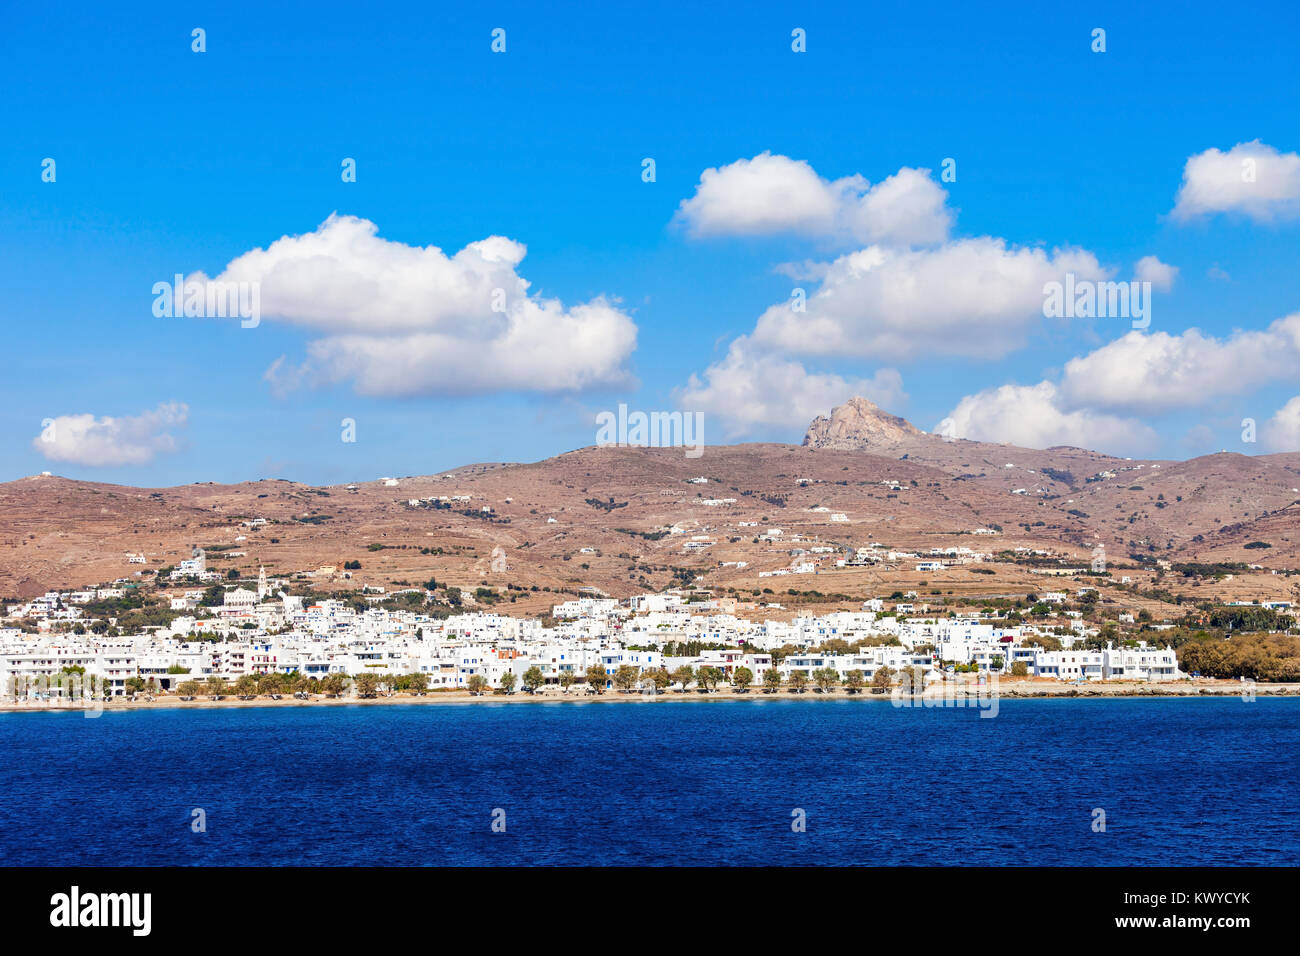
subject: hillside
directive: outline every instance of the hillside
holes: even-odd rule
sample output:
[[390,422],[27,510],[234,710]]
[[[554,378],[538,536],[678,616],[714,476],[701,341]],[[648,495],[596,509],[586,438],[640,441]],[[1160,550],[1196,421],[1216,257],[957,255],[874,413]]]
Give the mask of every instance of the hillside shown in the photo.
[[[53,588],[84,586],[173,566],[198,546],[206,549],[210,568],[255,575],[260,565],[276,576],[361,561],[351,580],[321,574],[317,586],[421,584],[431,577],[463,587],[514,587],[516,610],[543,609],[555,596],[533,588],[575,592],[589,586],[616,597],[688,581],[743,592],[813,588],[861,598],[886,587],[942,580],[950,590],[995,593],[1044,583],[1014,564],[1001,564],[993,577],[960,567],[918,576],[905,561],[889,568],[833,570],[834,552],[820,555],[819,574],[758,579],[757,572],[790,567],[794,549],[863,547],[873,541],[909,551],[958,545],[997,553],[1021,547],[1054,551],[1084,567],[1097,544],[1103,545],[1109,561],[1137,569],[1133,556],[1177,562],[1245,562],[1278,569],[1300,567],[1300,455],[1213,455],[1186,461],[1129,461],[1075,448],[1030,449],[941,438],[921,432],[903,420],[858,404],[850,418],[817,419],[805,445],[753,444],[710,447],[696,460],[675,449],[588,447],[532,464],[475,465],[438,475],[317,488],[284,480],[139,489],[42,475],[0,485],[0,595],[29,597]],[[1286,578],[1264,574],[1250,585],[1263,594],[1286,596]],[[412,506],[409,501],[441,497],[469,499]],[[778,541],[760,540],[768,528],[782,528]],[[144,566],[128,564],[127,554],[144,554]],[[252,529],[241,523],[257,517],[268,523]],[[974,535],[975,529],[1001,529],[997,535]]]

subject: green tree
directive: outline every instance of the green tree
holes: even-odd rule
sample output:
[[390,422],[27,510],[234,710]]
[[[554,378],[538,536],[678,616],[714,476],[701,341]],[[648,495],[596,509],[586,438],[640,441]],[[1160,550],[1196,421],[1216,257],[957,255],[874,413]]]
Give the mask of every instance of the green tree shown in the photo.
[[559,674],[558,681],[563,690],[566,694],[571,686],[576,682],[576,675],[570,670],[562,670]]
[[422,694],[427,691],[429,680],[428,674],[420,671],[414,671],[406,676],[406,685],[408,690],[415,694]]
[[672,677],[666,669],[662,666],[645,673],[644,677],[652,682],[657,693],[662,692],[673,682]]
[[188,680],[180,683],[177,689],[180,695],[188,697],[193,697],[197,695],[199,690],[199,685],[197,681],[192,680]]
[[1010,672],[1013,677],[1026,677],[1028,674],[1028,668],[1027,663],[1023,660],[1018,660],[1012,663]]
[[489,686],[486,677],[480,674],[473,674],[468,678],[466,686],[470,693],[477,696],[483,694]]
[[246,697],[249,696],[256,696],[258,692],[258,680],[253,674],[245,674],[240,676],[236,682],[235,689],[237,695]]
[[125,688],[129,695],[133,697],[145,690],[145,681],[136,675],[125,680],[124,684]]
[[697,686],[706,693],[715,690],[723,675],[721,670],[712,666],[703,666],[696,673]]
[[765,692],[774,692],[778,690],[782,683],[782,677],[779,671],[775,666],[771,666],[765,672],[763,676],[763,681]]
[[640,674],[637,668],[630,665],[624,664],[619,667],[614,676],[614,683],[620,690],[626,693],[634,689],[640,680]]
[[525,672],[522,679],[522,686],[530,694],[535,693],[545,682],[545,677],[540,667],[534,665]]
[[373,698],[377,694],[380,681],[379,676],[371,672],[362,672],[353,678],[357,694],[360,698]]
[[279,694],[283,689],[284,681],[282,675],[275,673],[268,673],[259,676],[257,680],[259,692],[266,694]]
[[224,694],[227,686],[224,678],[216,675],[212,675],[207,678],[205,682],[205,689],[211,698],[215,699]]
[[812,676],[820,692],[828,694],[839,681],[839,674],[835,668],[827,666],[814,671]]
[[919,668],[910,665],[899,670],[901,688],[905,693],[918,694],[924,691],[924,681],[923,674]]
[[507,695],[512,694],[517,680],[516,676],[512,671],[507,671],[500,677],[500,689]]
[[887,666],[882,666],[874,673],[871,684],[872,692],[877,694],[888,692],[892,685],[893,670]]
[[1040,647],[1045,650],[1052,651],[1058,651],[1062,649],[1061,641],[1055,636],[1048,634],[1029,634],[1022,638],[1022,645]]
[[808,677],[802,670],[792,670],[788,679],[788,683],[792,692],[797,693],[802,693],[805,686],[808,682]]
[[597,693],[603,693],[607,679],[607,675],[602,664],[594,664],[587,668],[584,676],[587,684]]
[[672,672],[671,676],[674,683],[680,684],[682,693],[686,692],[687,686],[695,680],[695,674],[693,668],[688,665],[682,665]]
[[335,697],[344,692],[346,681],[344,675],[338,674],[330,674],[320,680],[319,684],[320,690],[328,696]]
[[743,693],[747,691],[754,679],[754,673],[747,667],[741,666],[736,668],[731,677],[731,683],[734,688]]
[[863,673],[859,668],[846,673],[845,678],[845,687],[847,692],[851,694],[860,692],[865,685],[865,678]]

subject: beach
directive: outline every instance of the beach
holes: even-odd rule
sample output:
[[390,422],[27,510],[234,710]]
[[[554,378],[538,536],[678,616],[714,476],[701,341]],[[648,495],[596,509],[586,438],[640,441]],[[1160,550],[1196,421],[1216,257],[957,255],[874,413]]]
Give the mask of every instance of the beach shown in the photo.
[[[918,701],[1014,699],[1088,698],[1092,699],[1147,698],[1232,697],[1251,692],[1256,696],[1300,696],[1300,683],[1244,683],[1228,680],[1196,679],[1154,683],[1114,681],[1098,681],[1080,684],[1030,678],[981,684],[949,681],[929,686],[923,694],[873,693],[868,689],[851,694],[840,686],[823,693],[810,685],[798,694],[785,687],[770,694],[760,687],[743,692],[733,689],[714,690],[707,693],[670,691],[653,694],[608,690],[600,694],[555,691],[473,694],[466,690],[430,691],[420,695],[406,693],[382,694],[373,697],[313,695],[305,699],[284,695],[278,700],[262,695],[246,701],[229,694],[217,701],[204,694],[186,702],[176,695],[156,695],[152,698],[113,698],[101,706],[104,712],[143,710],[261,708],[493,703],[498,704],[558,703],[648,703],[668,701],[705,703],[726,700],[811,700]],[[92,710],[79,704],[60,704],[42,701],[18,702],[0,702],[0,713]]]

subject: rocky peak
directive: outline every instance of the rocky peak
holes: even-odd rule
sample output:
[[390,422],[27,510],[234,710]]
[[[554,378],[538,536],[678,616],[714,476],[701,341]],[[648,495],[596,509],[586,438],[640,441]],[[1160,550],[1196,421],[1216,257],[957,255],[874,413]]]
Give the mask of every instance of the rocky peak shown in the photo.
[[832,409],[829,416],[817,416],[807,430],[803,443],[806,447],[846,450],[858,450],[894,444],[926,434],[903,418],[887,413],[865,398],[855,397]]

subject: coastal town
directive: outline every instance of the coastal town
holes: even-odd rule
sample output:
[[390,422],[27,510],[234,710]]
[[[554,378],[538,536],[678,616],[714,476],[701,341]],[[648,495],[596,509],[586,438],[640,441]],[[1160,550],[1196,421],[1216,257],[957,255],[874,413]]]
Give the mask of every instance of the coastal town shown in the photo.
[[0,709],[55,705],[73,693],[122,705],[421,700],[623,699],[630,694],[700,700],[736,695],[941,695],[996,683],[1010,696],[1231,693],[1247,680],[1271,695],[1300,691],[1298,473],[1277,456],[1213,456],[1184,462],[1127,460],[1064,445],[1043,450],[944,439],[856,397],[811,422],[803,445],[715,445],[699,460],[672,448],[586,446],[533,464],[478,464],[426,475],[387,476],[318,486],[282,479],[140,488],[39,474],[0,488]]
[[[554,604],[547,616],[517,617],[478,608],[450,614],[431,589],[364,588],[327,597],[293,594],[292,582],[259,572],[256,581],[222,581],[199,551],[154,586],[125,579],[102,587],[50,592],[23,603],[6,605],[0,633],[0,690],[10,705],[50,703],[67,694],[68,677],[91,680],[100,698],[171,696],[221,698],[370,696],[397,691],[562,695],[625,692],[809,689],[889,690],[905,679],[919,690],[944,681],[1002,676],[1079,684],[1117,681],[1167,684],[1190,678],[1164,634],[1175,625],[1148,622],[1121,630],[1084,619],[1097,591],[1090,586],[1031,595],[1033,614],[997,609],[955,611],[932,608],[908,591],[868,599],[856,610],[778,617],[742,614],[737,600],[686,587],[618,599],[586,595]],[[128,634],[119,628],[150,590],[169,623],[143,626]]]

